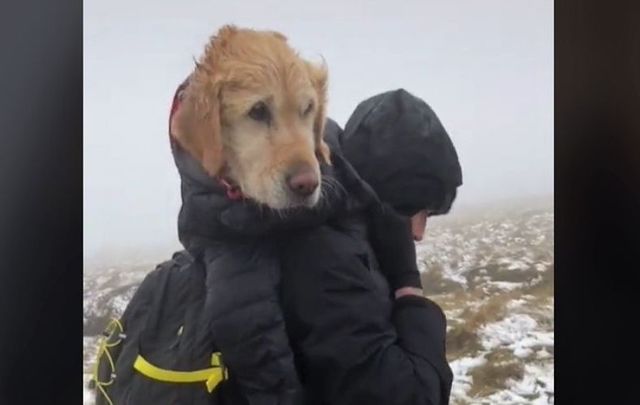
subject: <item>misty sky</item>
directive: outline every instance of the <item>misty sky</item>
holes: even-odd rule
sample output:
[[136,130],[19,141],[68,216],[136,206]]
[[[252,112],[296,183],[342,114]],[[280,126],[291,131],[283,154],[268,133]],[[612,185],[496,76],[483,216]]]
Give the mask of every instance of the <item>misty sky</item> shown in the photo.
[[553,192],[553,1],[334,1],[303,1],[93,0],[84,3],[84,230],[85,258],[113,248],[140,248],[177,242],[177,215],[180,203],[178,176],[171,157],[167,131],[168,111],[175,88],[191,72],[194,57],[199,56],[210,35],[225,23],[281,31],[304,56],[317,61],[324,57],[330,69],[329,115],[343,126],[358,102],[377,93],[402,87],[425,100],[435,111],[452,138],[461,159],[464,182],[455,205],[471,205],[492,200]]

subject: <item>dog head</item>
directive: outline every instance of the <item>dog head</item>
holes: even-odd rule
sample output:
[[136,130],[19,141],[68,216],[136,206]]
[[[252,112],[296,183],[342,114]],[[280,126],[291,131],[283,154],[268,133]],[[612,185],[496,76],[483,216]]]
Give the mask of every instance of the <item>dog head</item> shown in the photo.
[[325,65],[317,66],[302,59],[287,43],[287,39],[279,33],[268,31],[257,31],[225,26],[211,39],[199,61],[185,91],[183,101],[172,122],[171,132],[178,143],[200,162],[209,175],[223,177],[236,184],[244,195],[274,209],[283,209],[301,206],[311,207],[317,203],[320,195],[320,162],[330,163],[329,149],[322,138],[326,115],[327,71]]

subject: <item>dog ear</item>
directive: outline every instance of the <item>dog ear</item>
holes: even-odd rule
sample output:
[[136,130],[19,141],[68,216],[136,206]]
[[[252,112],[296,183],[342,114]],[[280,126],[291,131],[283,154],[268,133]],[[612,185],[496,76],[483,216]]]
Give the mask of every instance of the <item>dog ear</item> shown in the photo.
[[239,33],[239,29],[233,25],[225,25],[210,39],[200,60],[195,62],[195,69],[185,90],[185,96],[171,123],[171,132],[175,140],[196,159],[210,176],[215,177],[220,173],[224,165],[223,146],[221,135],[221,78],[216,73],[216,60],[224,56],[231,38]]
[[331,165],[330,150],[324,139],[324,131],[326,119],[327,88],[328,86],[328,71],[325,62],[317,66],[308,62],[306,64],[308,69],[312,84],[317,94],[318,99],[318,103],[314,125],[314,133],[316,153],[321,162]]
[[196,83],[190,83],[185,92],[185,96],[171,123],[171,133],[175,140],[194,158],[199,161],[207,173],[214,178],[219,174],[224,164],[223,157],[223,149],[221,135],[220,108],[220,86],[214,85],[209,89],[195,89]]

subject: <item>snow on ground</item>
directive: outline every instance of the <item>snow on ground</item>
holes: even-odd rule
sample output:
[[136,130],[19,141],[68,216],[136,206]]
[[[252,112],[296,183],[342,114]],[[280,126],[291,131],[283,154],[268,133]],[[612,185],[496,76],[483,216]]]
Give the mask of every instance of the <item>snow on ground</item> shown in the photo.
[[535,319],[528,315],[524,314],[513,314],[499,321],[485,325],[480,329],[479,334],[482,344],[486,349],[490,350],[500,347],[505,347],[513,351],[516,357],[524,358],[528,357],[538,348],[543,349],[553,345],[554,341],[554,332],[545,331],[540,329]]
[[[448,319],[447,340],[448,357],[454,376],[451,399],[451,405],[486,404],[554,404],[553,368],[554,364],[553,287],[554,258],[553,253],[553,208],[549,205],[541,208],[518,207],[507,210],[500,209],[461,218],[456,214],[430,220],[425,241],[416,246],[426,294],[443,307]],[[154,268],[153,263],[135,266],[128,265],[85,273],[84,287],[84,327],[85,405],[93,403],[92,393],[86,389],[97,346],[97,336],[110,318],[121,313],[145,274]]]
[[453,374],[455,383],[452,385],[451,398],[455,400],[457,398],[467,398],[467,393],[473,385],[473,379],[469,374],[470,370],[484,365],[487,361],[483,353],[483,355],[476,357],[462,357],[450,362],[450,366]]
[[479,215],[461,220],[446,217],[428,228],[428,237],[417,247],[426,293],[443,306],[448,319],[447,338],[448,357],[454,374],[451,403],[455,405],[478,404],[554,404],[553,367],[554,363],[553,290],[553,209],[550,205],[539,209],[520,208],[501,214]]

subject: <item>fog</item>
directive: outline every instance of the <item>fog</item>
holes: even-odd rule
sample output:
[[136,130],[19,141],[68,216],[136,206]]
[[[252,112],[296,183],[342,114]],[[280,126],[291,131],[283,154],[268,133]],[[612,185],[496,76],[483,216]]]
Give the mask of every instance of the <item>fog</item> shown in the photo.
[[314,60],[326,59],[330,72],[329,115],[343,126],[358,102],[377,93],[401,87],[424,99],[434,109],[456,145],[463,170],[463,184],[454,209],[501,200],[553,194],[553,1],[541,1],[343,1],[302,2],[298,1],[91,0],[84,3],[84,252],[85,260],[118,250],[130,252],[177,246],[177,215],[180,204],[178,176],[171,157],[167,131],[168,111],[175,88],[189,74],[209,37],[222,25],[230,22],[240,26],[281,31],[304,56]]

